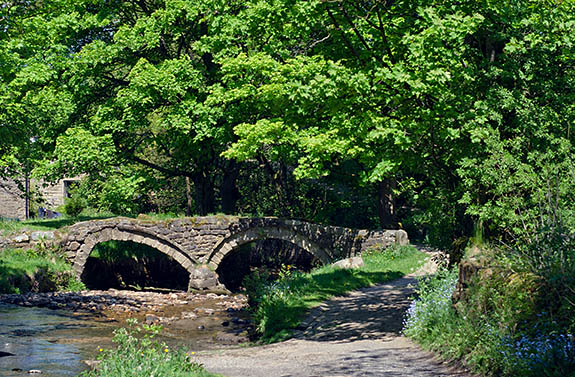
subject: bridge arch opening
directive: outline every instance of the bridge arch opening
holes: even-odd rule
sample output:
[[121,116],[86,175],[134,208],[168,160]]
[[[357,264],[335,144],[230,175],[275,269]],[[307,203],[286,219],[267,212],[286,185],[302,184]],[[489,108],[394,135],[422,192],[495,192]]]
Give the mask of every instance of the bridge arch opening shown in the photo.
[[244,243],[234,248],[223,257],[216,270],[220,282],[228,289],[233,292],[242,291],[244,280],[250,274],[257,272],[266,276],[270,281],[277,279],[281,271],[287,269],[307,272],[314,268],[323,264],[323,261],[315,255],[293,242],[276,238],[265,238]]
[[108,240],[96,244],[85,261],[81,275],[81,279],[86,285],[88,289],[98,289],[103,290],[112,288],[117,289],[152,290],[186,290],[189,282],[189,272],[175,259],[161,251],[144,243],[139,243],[132,241]]

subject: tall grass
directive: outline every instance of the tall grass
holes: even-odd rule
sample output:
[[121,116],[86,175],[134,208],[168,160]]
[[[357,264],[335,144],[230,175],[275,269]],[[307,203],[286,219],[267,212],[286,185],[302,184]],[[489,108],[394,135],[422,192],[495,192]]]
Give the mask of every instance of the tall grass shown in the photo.
[[415,270],[425,261],[427,255],[409,246],[367,253],[363,257],[365,266],[354,269],[343,269],[332,266],[324,266],[307,273],[300,273],[285,266],[280,274],[280,278],[273,282],[268,282],[265,274],[257,273],[246,278],[245,284],[253,312],[253,317],[262,341],[267,343],[279,341],[289,338],[294,328],[298,326],[305,312],[314,306],[334,296],[342,295],[350,291],[395,279]]

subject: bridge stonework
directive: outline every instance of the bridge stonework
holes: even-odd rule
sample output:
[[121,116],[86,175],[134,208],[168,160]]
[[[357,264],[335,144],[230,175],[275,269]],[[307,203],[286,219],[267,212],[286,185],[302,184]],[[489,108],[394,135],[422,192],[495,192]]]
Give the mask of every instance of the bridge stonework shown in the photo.
[[315,256],[324,264],[348,257],[354,256],[370,248],[388,246],[395,243],[408,244],[407,232],[400,230],[371,231],[321,225],[297,220],[291,220],[268,217],[256,218],[225,216],[196,217],[160,220],[142,216],[135,219],[119,217],[101,220],[95,220],[78,223],[63,229],[56,237],[67,257],[72,261],[76,274],[80,277],[90,253],[97,244],[111,240],[128,241],[148,245],[171,257],[190,273],[189,289],[202,289],[217,288],[219,284],[217,269],[222,260],[241,245],[263,239],[279,239],[293,243]]

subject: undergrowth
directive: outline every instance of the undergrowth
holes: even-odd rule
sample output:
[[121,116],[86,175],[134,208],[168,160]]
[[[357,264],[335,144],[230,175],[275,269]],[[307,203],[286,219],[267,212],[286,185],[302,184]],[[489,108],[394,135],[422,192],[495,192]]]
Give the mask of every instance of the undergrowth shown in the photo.
[[485,375],[502,376],[555,376],[560,377],[575,376],[575,285],[573,272],[575,267],[575,238],[559,227],[544,228],[530,240],[524,240],[511,248],[485,252],[481,255],[488,260],[455,305],[451,302],[458,271],[444,271],[431,278],[424,278],[419,285],[417,299],[413,301],[406,318],[404,332],[426,348],[438,351],[446,358],[461,360],[475,371]]

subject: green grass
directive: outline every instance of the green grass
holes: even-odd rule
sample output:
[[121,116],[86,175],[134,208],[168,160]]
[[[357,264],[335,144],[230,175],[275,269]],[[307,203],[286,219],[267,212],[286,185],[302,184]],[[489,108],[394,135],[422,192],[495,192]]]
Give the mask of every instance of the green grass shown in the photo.
[[307,273],[302,273],[285,271],[281,274],[280,279],[270,284],[265,282],[265,277],[256,275],[246,279],[246,286],[250,300],[254,304],[253,317],[262,341],[267,343],[279,341],[289,338],[294,328],[298,326],[305,313],[311,308],[328,299],[365,287],[399,278],[413,271],[423,264],[428,256],[412,247],[408,246],[364,254],[364,266],[356,269],[343,269],[330,266],[324,266]]
[[[84,210],[80,216],[76,217],[71,217],[64,214],[60,217],[56,219],[34,219],[23,221],[0,220],[0,236],[24,230],[37,231],[49,231],[72,225],[79,222],[112,218],[118,216],[110,212],[100,212],[92,210]],[[183,214],[165,213],[151,213],[138,215],[145,219],[156,220],[162,220],[181,219],[187,217]],[[229,216],[218,213],[209,216]]]
[[99,349],[100,354],[98,358],[101,362],[95,370],[82,373],[80,377],[147,377],[151,376],[166,377],[215,377],[220,376],[206,371],[201,364],[191,361],[184,349],[173,349],[154,339],[160,332],[162,327],[153,325],[149,326],[145,325],[138,326],[137,321],[132,319],[128,321],[129,327],[115,330],[113,342],[118,346],[114,349],[107,350]]
[[104,219],[114,217],[116,216],[111,213],[91,213],[93,214],[82,215],[74,218],[63,215],[59,218],[55,219],[34,219],[23,221],[0,221],[0,234],[4,235],[23,230],[40,231],[49,231],[72,225],[76,223],[84,221]]
[[83,288],[81,284],[75,278],[70,265],[65,261],[47,251],[41,252],[34,250],[7,249],[0,252],[0,293],[24,293],[32,291],[78,290]]

